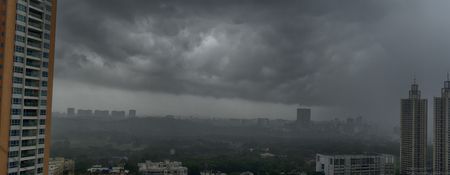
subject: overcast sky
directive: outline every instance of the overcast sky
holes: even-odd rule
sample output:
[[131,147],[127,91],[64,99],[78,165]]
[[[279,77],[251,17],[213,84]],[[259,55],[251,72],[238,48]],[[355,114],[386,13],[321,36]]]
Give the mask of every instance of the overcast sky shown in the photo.
[[309,1],[223,0],[60,0],[58,12],[54,111],[65,111],[66,107],[109,109],[137,109],[139,114],[164,115],[168,114],[225,117],[262,117],[295,119],[295,107],[302,106],[313,107],[313,118],[317,120],[336,117],[343,118],[361,115],[368,120],[392,124],[398,123],[400,98],[407,97],[409,86],[412,81],[412,75],[416,74],[423,96],[429,99],[431,111],[431,98],[438,95],[450,68],[450,20],[449,15],[450,1],[372,0],[349,0],[343,1],[313,0]]

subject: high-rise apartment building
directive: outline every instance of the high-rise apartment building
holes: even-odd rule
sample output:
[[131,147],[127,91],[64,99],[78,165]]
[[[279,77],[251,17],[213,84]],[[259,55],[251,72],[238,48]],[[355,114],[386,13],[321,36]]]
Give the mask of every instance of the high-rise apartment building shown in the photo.
[[75,108],[67,108],[67,115],[68,117],[72,117],[75,116]]
[[0,175],[46,174],[48,170],[48,165],[50,137],[52,88],[55,32],[56,12],[56,0],[0,0],[0,118]]
[[309,108],[297,108],[297,122],[304,123],[309,123],[311,120],[311,109]]
[[414,82],[411,86],[409,93],[409,98],[401,100],[401,119],[400,124],[401,129],[400,158],[400,175],[412,174],[419,175],[425,174],[427,170],[426,166],[426,162],[427,138],[427,99],[421,99],[421,92],[418,88],[418,84]]
[[434,97],[434,129],[433,152],[433,173],[437,175],[447,175],[449,172],[449,128],[449,119],[450,115],[449,111],[450,103],[450,80],[446,80],[444,84],[444,88],[441,89],[441,97]]

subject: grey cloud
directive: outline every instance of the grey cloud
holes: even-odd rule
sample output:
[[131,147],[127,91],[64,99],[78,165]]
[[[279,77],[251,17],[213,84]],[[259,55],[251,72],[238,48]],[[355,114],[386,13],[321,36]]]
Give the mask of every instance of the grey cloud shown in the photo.
[[[123,0],[64,0],[59,2],[57,45],[56,78],[131,91],[151,92],[225,98],[238,98],[254,101],[321,106],[339,106],[345,111],[368,114],[374,117],[391,118],[397,114],[398,99],[405,95],[411,73],[415,72],[424,79],[423,84],[436,84],[423,89],[431,93],[440,86],[440,78],[429,79],[424,77],[437,77],[444,72],[450,62],[444,59],[450,54],[446,48],[448,40],[450,23],[441,18],[435,18],[434,8],[445,4],[430,4],[419,1],[361,1],[357,0],[341,1],[274,1],[258,0],[234,1],[212,0],[173,1]],[[436,73],[429,73],[430,68]]]

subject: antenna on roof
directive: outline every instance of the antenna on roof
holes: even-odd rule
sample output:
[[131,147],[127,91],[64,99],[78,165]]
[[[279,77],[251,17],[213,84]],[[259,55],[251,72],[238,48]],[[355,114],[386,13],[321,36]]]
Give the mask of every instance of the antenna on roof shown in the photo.
[[447,81],[450,81],[450,75],[448,71],[447,74]]
[[413,75],[413,84],[416,84],[416,76],[414,72]]

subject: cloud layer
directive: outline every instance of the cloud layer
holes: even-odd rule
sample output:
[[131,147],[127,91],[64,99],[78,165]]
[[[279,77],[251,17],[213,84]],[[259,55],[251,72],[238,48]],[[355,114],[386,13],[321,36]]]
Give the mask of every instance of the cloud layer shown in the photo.
[[419,80],[425,84],[431,95],[438,94],[441,80],[449,68],[450,21],[446,19],[449,3],[441,2],[434,4],[421,1],[390,1],[378,0],[360,1],[356,0],[340,1],[283,1],[249,0],[242,1],[206,0],[180,1],[146,0],[65,0],[59,2],[57,43],[56,78],[114,89],[132,92],[136,91],[143,92],[233,99],[235,98],[258,102],[338,107],[345,111],[377,117],[396,119],[399,98],[407,95],[408,84],[414,71],[418,76]]

